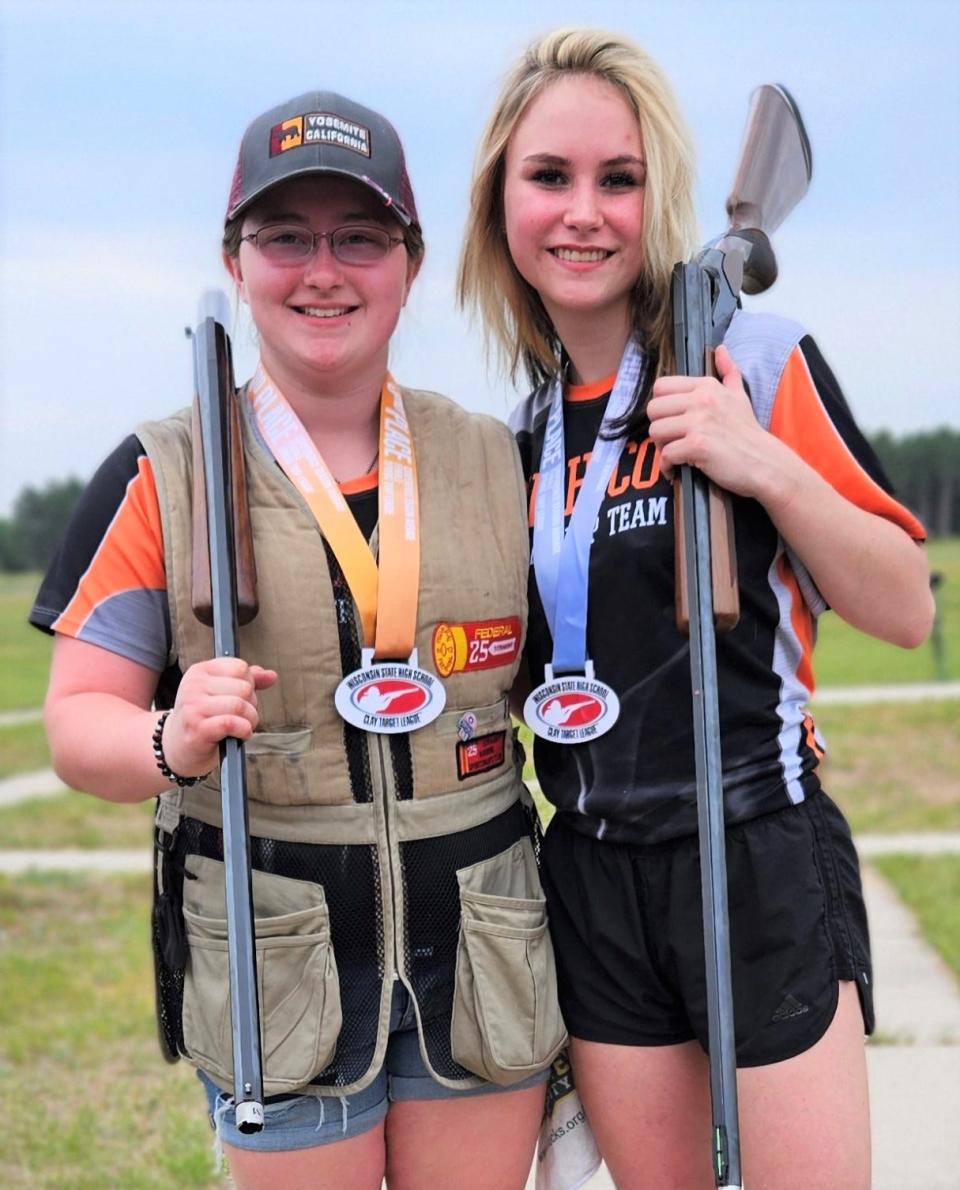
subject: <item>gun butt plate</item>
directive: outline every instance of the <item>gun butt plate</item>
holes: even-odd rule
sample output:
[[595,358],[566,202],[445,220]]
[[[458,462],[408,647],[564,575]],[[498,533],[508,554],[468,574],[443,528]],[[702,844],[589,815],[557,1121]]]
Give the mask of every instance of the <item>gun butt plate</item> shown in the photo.
[[237,1103],[235,1113],[236,1125],[241,1132],[246,1134],[258,1132],[264,1127],[264,1112],[262,1103],[250,1099]]
[[781,85],[765,84],[754,90],[739,162],[731,192],[727,200],[727,211],[732,229],[755,227],[769,234],[777,228],[806,192],[812,175],[812,154],[808,137],[797,106],[789,92]]

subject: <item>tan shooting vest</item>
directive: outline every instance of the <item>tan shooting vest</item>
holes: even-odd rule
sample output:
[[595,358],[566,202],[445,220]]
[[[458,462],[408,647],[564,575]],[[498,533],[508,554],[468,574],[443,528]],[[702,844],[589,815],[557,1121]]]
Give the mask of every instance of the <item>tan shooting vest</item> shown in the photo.
[[[333,704],[340,678],[360,666],[358,617],[341,571],[305,504],[265,448],[241,399],[260,611],[237,637],[240,657],[278,671],[278,684],[259,694],[260,725],[246,749],[265,1086],[265,1093],[349,1094],[367,1085],[383,1064],[394,980],[400,978],[414,1000],[422,1049],[438,1082],[455,1087],[517,1082],[547,1065],[565,1040],[556,1000],[553,960],[506,697],[519,666],[519,646],[503,666],[454,668],[444,679],[447,708],[436,721],[409,735],[375,736],[343,722]],[[421,667],[442,673],[434,647],[460,625],[526,619],[528,548],[524,489],[516,449],[506,425],[471,413],[434,394],[402,390],[416,448],[422,532],[417,642]],[[160,809],[159,889],[182,901],[189,955],[183,975],[167,966],[156,945],[161,1038],[169,1057],[185,1056],[232,1090],[219,785],[216,774],[199,786],[163,796]],[[162,517],[172,642],[169,661],[182,669],[213,655],[212,633],[191,614],[191,447],[189,411],[137,429],[154,469]]]

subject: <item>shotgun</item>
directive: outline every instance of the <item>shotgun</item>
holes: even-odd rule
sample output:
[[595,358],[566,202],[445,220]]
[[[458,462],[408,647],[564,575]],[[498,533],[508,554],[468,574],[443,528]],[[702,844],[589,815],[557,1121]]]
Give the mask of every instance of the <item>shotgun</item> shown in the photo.
[[[248,621],[256,614],[255,573],[242,456],[239,419],[227,325],[229,308],[222,291],[208,291],[201,298],[193,341],[196,396],[194,408],[194,512],[201,500],[206,522],[194,527],[194,614],[213,629],[215,657],[237,656],[238,590],[242,590]],[[243,1132],[258,1132],[263,1126],[263,1086],[249,832],[243,742],[231,737],[220,742],[220,773],[234,1079],[234,1102],[237,1127]]]
[[[694,467],[683,465],[675,489],[675,516],[678,626],[689,635],[706,975],[714,1174],[717,1187],[732,1189],[742,1187],[737,1099],[733,1001],[731,988],[722,773],[715,633],[732,630],[739,616],[733,518],[729,498]],[[676,374],[691,376],[715,375],[712,354],[722,342],[743,292],[756,295],[770,287],[778,276],[769,236],[804,195],[810,181],[812,161],[809,142],[797,107],[784,87],[763,85],[754,92],[734,184],[727,202],[728,230],[701,250],[693,262],[676,264],[671,279]]]

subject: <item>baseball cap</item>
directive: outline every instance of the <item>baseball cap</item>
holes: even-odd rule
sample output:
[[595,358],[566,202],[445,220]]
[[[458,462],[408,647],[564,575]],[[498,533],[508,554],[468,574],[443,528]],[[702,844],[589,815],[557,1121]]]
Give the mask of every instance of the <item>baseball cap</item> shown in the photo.
[[262,194],[281,181],[310,174],[332,174],[354,178],[375,192],[403,225],[420,227],[400,137],[385,117],[332,91],[313,91],[282,104],[257,117],[244,132],[227,207],[226,221],[243,212]]

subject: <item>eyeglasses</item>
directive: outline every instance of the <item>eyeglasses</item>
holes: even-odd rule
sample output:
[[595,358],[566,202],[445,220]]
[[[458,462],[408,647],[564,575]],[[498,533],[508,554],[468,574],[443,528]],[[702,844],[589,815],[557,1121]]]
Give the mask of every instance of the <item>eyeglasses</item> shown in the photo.
[[383,228],[365,225],[349,225],[336,228],[329,232],[316,232],[299,225],[274,224],[263,227],[257,231],[241,237],[241,241],[252,241],[266,260],[275,265],[303,265],[315,254],[322,240],[329,240],[332,254],[339,262],[349,265],[371,265],[385,258],[392,248],[403,241],[402,237],[392,236]]

